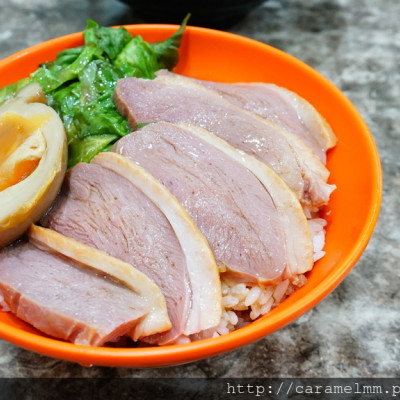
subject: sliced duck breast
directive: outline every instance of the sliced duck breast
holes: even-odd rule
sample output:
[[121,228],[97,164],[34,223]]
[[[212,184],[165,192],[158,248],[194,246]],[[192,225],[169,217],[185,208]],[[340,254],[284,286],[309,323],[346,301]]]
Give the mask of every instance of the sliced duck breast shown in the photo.
[[0,297],[5,308],[46,334],[78,344],[97,346],[117,339],[123,335],[128,335],[135,339],[169,329],[171,325],[167,311],[164,297],[153,281],[131,266],[104,253],[48,229],[32,226],[25,240],[0,250]]
[[158,121],[166,121],[176,123],[185,122],[200,126],[215,134],[233,146],[257,158],[273,169],[297,195],[302,204],[311,209],[315,209],[327,203],[334,187],[326,183],[329,173],[327,169],[302,140],[282,127],[233,104],[216,93],[182,76],[161,75],[152,80],[136,78],[126,78],[119,81],[116,87],[114,98],[119,112],[127,118],[132,130],[139,123],[146,123]]
[[313,267],[313,248],[308,223],[298,200],[285,183],[277,176],[275,172],[256,159],[234,148],[220,138],[200,127],[188,124],[175,124],[160,122],[148,125],[119,140],[114,146],[112,150],[129,158],[147,170],[169,189],[184,206],[208,241],[216,258],[227,270],[225,274],[235,279],[249,284],[268,285],[274,284],[285,278],[304,273]]
[[336,145],[337,140],[330,126],[311,104],[293,92],[277,85],[264,83],[242,83],[228,84],[209,82],[201,82],[207,87],[214,90],[223,95],[226,99],[239,106],[245,109],[261,116],[283,127],[303,140],[320,160],[324,165],[326,162],[326,152]]
[[61,233],[101,250],[134,266],[153,280],[160,288],[165,297],[172,327],[168,332],[145,339],[152,343],[165,344],[175,341],[182,335],[186,336],[218,324],[221,314],[221,293],[218,270],[211,251],[205,239],[181,205],[164,186],[141,167],[136,165],[123,156],[113,153],[101,153],[94,158],[90,164],[79,164],[69,171],[60,196],[50,213],[42,220],[42,224]]
[[[281,126],[301,138],[321,160],[325,165],[327,150],[335,146],[337,139],[328,123],[314,107],[307,101],[295,93],[285,88],[271,83],[253,82],[246,83],[242,82],[238,83],[224,83],[200,80],[195,80],[204,86],[217,92],[225,98],[238,106],[261,116]],[[165,70],[161,70],[156,74],[161,75],[175,73]]]

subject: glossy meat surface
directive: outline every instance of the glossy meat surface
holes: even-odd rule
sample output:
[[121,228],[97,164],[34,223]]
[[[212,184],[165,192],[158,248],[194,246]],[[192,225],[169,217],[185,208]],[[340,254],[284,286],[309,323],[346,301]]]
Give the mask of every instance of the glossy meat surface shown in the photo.
[[0,250],[0,291],[10,311],[23,320],[31,324],[43,332],[55,337],[67,340],[77,344],[99,346],[129,332],[148,311],[140,296],[128,288],[103,274],[85,267],[78,263],[55,252],[42,249],[29,242],[23,242]]
[[164,215],[142,192],[120,175],[97,164],[78,164],[68,173],[61,195],[52,210],[42,221],[43,225],[88,245],[101,250],[132,265],[152,279],[160,288],[166,299],[168,311],[173,327],[168,333],[163,334],[161,341],[173,340],[181,334],[185,326],[191,301],[190,283],[187,275],[186,260],[178,240],[170,224]]
[[183,76],[159,76],[153,80],[130,78],[120,80],[117,85],[114,98],[118,109],[127,119],[133,129],[140,123],[146,123],[158,121],[164,121],[176,123],[187,122],[204,128],[220,137],[236,148],[240,149],[262,161],[274,170],[296,194],[302,203],[315,208],[327,203],[331,192],[333,188],[326,183],[329,173],[321,162],[301,140],[286,130],[227,101],[213,91],[207,89]]

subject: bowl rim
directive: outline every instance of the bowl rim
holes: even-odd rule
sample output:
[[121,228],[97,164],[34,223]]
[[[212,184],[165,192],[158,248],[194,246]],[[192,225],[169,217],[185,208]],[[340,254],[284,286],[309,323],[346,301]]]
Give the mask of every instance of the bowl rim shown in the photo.
[[[375,200],[368,211],[368,218],[365,222],[361,234],[344,262],[320,283],[302,296],[299,300],[282,310],[279,306],[263,317],[247,326],[216,338],[202,340],[185,344],[168,345],[159,347],[124,348],[82,346],[27,331],[0,321],[0,337],[23,348],[48,356],[78,363],[85,366],[94,365],[143,368],[174,365],[200,360],[230,351],[258,340],[276,331],[296,319],[309,310],[335,289],[356,263],[369,242],[378,219],[382,198],[382,171],[378,151],[373,137],[362,117],[347,97],[332,83],[320,73],[292,55],[262,42],[233,33],[202,27],[187,26],[186,30],[190,33],[234,40],[250,46],[260,47],[274,56],[279,57],[305,71],[339,97],[356,122],[364,132],[367,142],[369,157],[373,162],[373,179],[376,184]],[[30,54],[39,52],[48,48],[69,47],[82,40],[82,32],[76,32],[42,42],[15,53],[0,61],[0,69]],[[141,34],[146,32],[159,31],[168,35],[177,30],[178,25],[166,24],[132,24],[123,26],[132,33]],[[268,321],[267,327],[264,322]]]

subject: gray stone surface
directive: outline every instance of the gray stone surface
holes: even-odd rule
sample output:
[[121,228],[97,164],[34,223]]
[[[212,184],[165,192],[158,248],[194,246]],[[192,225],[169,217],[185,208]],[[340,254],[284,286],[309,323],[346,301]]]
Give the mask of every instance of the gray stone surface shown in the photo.
[[[399,0],[268,0],[228,30],[273,45],[301,59],[316,69],[338,86],[350,99],[361,113],[374,135],[381,157],[384,175],[384,193],[380,218],[373,236],[364,254],[347,278],[325,299],[312,310],[288,326],[253,344],[220,356],[186,365],[154,370],[124,369],[97,367],[86,368],[77,364],[56,360],[21,349],[4,341],[0,341],[0,377],[400,377],[399,283],[400,247],[399,213],[400,207],[400,32],[399,28],[400,4]],[[87,18],[91,18],[104,25],[141,22],[128,7],[114,0],[2,0],[0,7],[0,59],[29,46],[54,37],[83,29]]]

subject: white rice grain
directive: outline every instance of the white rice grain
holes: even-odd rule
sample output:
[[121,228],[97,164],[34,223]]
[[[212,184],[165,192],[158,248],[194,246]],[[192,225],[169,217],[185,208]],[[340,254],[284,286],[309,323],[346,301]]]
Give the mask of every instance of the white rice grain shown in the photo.
[[260,296],[261,292],[261,288],[257,286],[253,286],[248,293],[244,302],[245,306],[249,306],[256,302]]
[[[247,325],[252,321],[267,313],[300,287],[304,285],[307,281],[306,277],[302,274],[291,277],[280,282],[275,285],[264,287],[256,285],[250,285],[227,278],[221,273],[221,284],[223,311],[220,323],[217,327],[207,332],[204,337],[213,337],[226,334],[234,330]],[[323,257],[325,253],[323,249],[325,245],[325,230],[326,222],[324,219],[315,217],[312,210],[306,209],[310,231],[312,235],[314,254],[314,262]],[[226,272],[226,266],[219,265],[221,272]]]
[[281,301],[284,297],[286,291],[287,291],[289,285],[289,281],[290,280],[286,279],[277,284],[277,285],[274,291],[273,296],[275,300],[275,303],[280,303]]
[[264,288],[259,299],[259,303],[262,305],[263,305],[267,304],[270,300],[272,301],[272,299],[271,299],[274,291],[274,289],[273,287]]
[[309,220],[308,221],[309,226],[312,236],[313,245],[314,251],[314,260],[321,258],[325,254],[322,250],[325,245],[325,231],[324,227],[325,227],[327,223],[325,219],[319,218],[314,218]]
[[272,296],[271,296],[268,301],[268,302],[262,305],[261,310],[261,315],[265,315],[268,311],[269,312],[273,305],[273,300]]
[[222,297],[222,304],[225,309],[233,308],[235,306],[239,303],[239,299],[238,298],[231,295],[227,295]]
[[245,284],[243,283],[238,283],[238,284],[231,281],[231,293],[234,295],[240,296],[241,300],[247,293],[247,289]]
[[229,319],[229,323],[234,326],[238,323],[238,317],[236,313],[232,311],[229,311],[228,314]]

